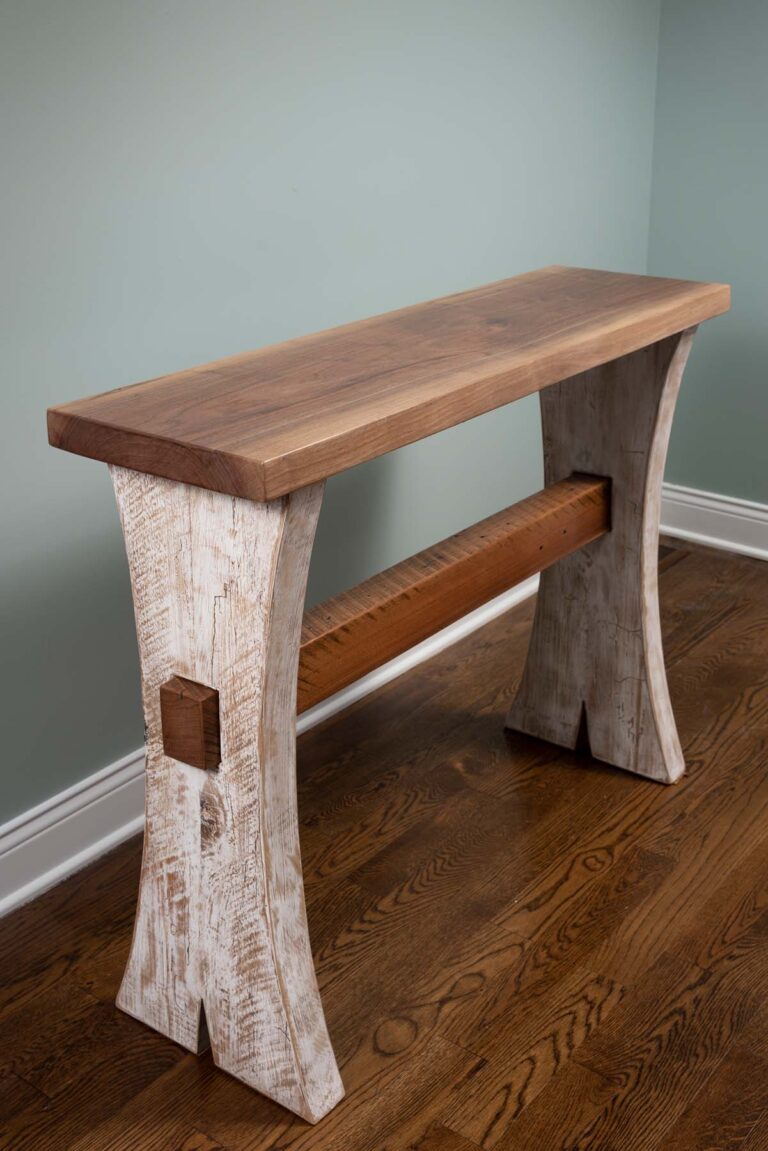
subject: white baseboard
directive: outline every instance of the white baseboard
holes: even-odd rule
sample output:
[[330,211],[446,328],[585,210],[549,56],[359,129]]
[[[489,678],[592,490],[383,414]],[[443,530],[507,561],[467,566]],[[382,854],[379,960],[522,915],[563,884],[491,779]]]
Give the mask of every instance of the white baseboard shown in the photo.
[[[0,826],[0,916],[45,891],[142,829],[144,814],[143,747]],[[296,723],[299,735],[463,638],[535,593],[539,577],[534,577],[516,586],[302,714]]]
[[680,538],[762,559],[768,559],[768,506],[748,501],[701,491],[674,484],[664,483],[661,519],[662,531]]
[[30,900],[140,830],[143,824],[143,768],[144,752],[142,747],[24,813],[0,827],[0,916]]
[[[140,830],[143,823],[143,749],[139,749],[0,827],[0,916],[46,890]],[[665,483],[662,506],[662,530],[678,537],[768,560],[768,506]],[[304,732],[491,621],[535,592],[538,580],[536,576],[496,598],[303,714],[296,725],[299,733]]]

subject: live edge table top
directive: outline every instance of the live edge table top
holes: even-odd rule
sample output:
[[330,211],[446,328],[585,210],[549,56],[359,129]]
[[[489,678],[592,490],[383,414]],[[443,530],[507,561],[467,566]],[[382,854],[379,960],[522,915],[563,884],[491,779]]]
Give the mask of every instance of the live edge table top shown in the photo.
[[570,376],[643,347],[729,310],[729,286],[554,266],[468,291],[52,408],[48,414],[50,442],[57,447],[125,467],[256,500],[269,500],[520,398]]

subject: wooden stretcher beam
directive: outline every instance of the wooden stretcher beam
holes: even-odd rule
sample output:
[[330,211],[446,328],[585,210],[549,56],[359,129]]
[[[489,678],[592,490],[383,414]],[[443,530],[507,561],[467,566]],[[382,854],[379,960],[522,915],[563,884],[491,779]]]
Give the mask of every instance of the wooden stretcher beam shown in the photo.
[[298,712],[306,710],[511,587],[584,546],[610,530],[610,480],[599,477],[572,475],[394,566],[304,613],[298,677]]

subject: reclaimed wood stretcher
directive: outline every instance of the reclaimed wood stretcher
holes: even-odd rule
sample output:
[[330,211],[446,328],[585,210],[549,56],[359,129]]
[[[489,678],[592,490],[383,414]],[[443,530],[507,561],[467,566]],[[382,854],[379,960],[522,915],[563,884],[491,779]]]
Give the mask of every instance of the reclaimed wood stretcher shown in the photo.
[[[138,908],[130,957],[117,1001],[119,1007],[194,1052],[210,1043],[216,1064],[313,1123],[344,1095],[318,992],[305,915],[295,780],[295,716],[530,574],[543,572],[526,666],[508,726],[572,749],[585,727],[593,757],[650,779],[672,784],[685,770],[667,689],[660,634],[656,566],[662,476],[675,400],[697,324],[729,309],[728,286],[551,266],[512,279],[51,409],[48,418],[50,444],[110,464],[131,571],[146,724],[146,829]],[[303,608],[310,555],[326,477],[535,392],[540,393],[546,486],[542,491],[307,612]]]

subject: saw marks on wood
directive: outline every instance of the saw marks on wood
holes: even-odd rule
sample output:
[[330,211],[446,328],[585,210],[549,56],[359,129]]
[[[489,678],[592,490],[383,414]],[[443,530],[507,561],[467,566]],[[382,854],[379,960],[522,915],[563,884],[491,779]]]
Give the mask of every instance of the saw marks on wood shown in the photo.
[[[117,1002],[122,1009],[194,1052],[210,1042],[217,1065],[314,1122],[343,1094],[321,1007],[307,931],[298,831],[294,750],[299,629],[311,546],[322,497],[322,484],[262,505],[120,468],[112,468],[131,574],[141,666],[146,733],[147,822],[138,909],[130,957]],[[215,771],[203,772],[165,753],[160,695],[171,674],[217,691],[221,762]]]
[[414,1151],[626,1151],[768,1151],[768,564],[681,545],[664,552],[660,567],[662,620],[670,689],[689,771],[675,788],[663,788],[501,728],[525,658],[533,604],[520,607],[300,740],[299,805],[311,936],[324,1004],[348,1095],[314,1127],[217,1069],[209,1055],[197,1057],[114,1009],[113,1002],[128,951],[141,846],[134,840],[0,923],[0,1147],[21,1151]]
[[576,470],[612,477],[611,532],[542,572],[536,615],[524,676],[508,719],[509,727],[574,749],[585,728],[593,756],[605,762],[669,784],[679,779],[685,768],[667,688],[659,619],[656,567],[663,472],[675,404],[695,328],[547,388],[540,394],[546,484],[556,482]]

